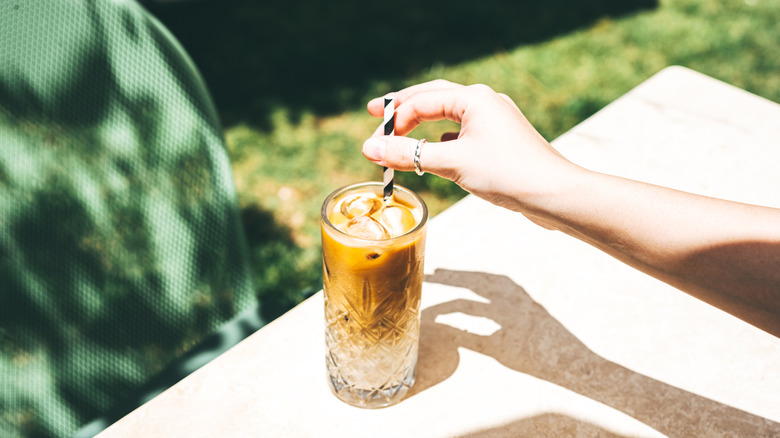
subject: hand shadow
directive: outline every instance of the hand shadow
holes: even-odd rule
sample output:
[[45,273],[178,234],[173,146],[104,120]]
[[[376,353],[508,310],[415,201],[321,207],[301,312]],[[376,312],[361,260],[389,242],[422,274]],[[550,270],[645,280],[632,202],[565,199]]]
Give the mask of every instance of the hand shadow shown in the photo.
[[[505,276],[476,272],[437,270],[433,275],[425,276],[425,281],[466,288],[488,300],[489,304],[468,300],[458,299],[423,309],[421,317],[421,333],[417,380],[409,396],[417,394],[445,380],[453,374],[459,363],[458,347],[463,347],[492,357],[507,367],[550,382],[612,407],[671,437],[736,435],[741,436],[780,436],[780,424],[672,386],[637,373],[601,357],[589,349],[527,294],[524,289]],[[490,336],[477,335],[435,322],[437,316],[456,312],[491,319],[502,327]]]

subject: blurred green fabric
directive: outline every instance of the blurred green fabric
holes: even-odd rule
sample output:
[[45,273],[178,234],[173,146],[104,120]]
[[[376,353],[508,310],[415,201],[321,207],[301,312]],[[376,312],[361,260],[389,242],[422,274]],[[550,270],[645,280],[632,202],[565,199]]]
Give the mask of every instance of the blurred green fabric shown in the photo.
[[133,0],[3,0],[0,9],[0,437],[35,436],[66,436],[123,400],[238,313],[256,305],[230,167],[215,110],[201,77],[176,40]]

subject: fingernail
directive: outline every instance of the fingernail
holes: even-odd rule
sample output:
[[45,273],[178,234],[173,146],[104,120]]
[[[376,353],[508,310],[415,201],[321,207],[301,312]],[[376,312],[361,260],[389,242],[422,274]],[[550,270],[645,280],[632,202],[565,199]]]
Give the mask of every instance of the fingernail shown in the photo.
[[363,149],[363,153],[365,157],[372,161],[378,162],[384,160],[386,147],[385,142],[377,138],[369,138],[364,142]]

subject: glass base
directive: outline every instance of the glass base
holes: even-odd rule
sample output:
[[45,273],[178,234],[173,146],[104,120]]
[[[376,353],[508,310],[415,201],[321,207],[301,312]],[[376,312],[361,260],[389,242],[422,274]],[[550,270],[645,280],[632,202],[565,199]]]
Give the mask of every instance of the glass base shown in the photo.
[[362,389],[350,386],[344,380],[332,375],[329,376],[330,387],[332,392],[342,401],[352,406],[371,409],[387,407],[396,404],[402,400],[414,383],[415,379],[415,369],[413,366],[405,377],[399,384],[393,386],[374,389]]

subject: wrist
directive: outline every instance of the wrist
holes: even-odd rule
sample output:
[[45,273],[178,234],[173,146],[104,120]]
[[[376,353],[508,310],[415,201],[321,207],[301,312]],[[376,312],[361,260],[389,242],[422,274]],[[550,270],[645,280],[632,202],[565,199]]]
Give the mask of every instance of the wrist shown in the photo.
[[588,195],[599,174],[579,166],[563,158],[555,167],[549,166],[547,171],[535,175],[531,175],[532,183],[517,186],[512,195],[512,204],[509,208],[523,214],[535,223],[548,229],[562,231],[572,235],[571,228],[576,218],[582,216],[583,201]]

